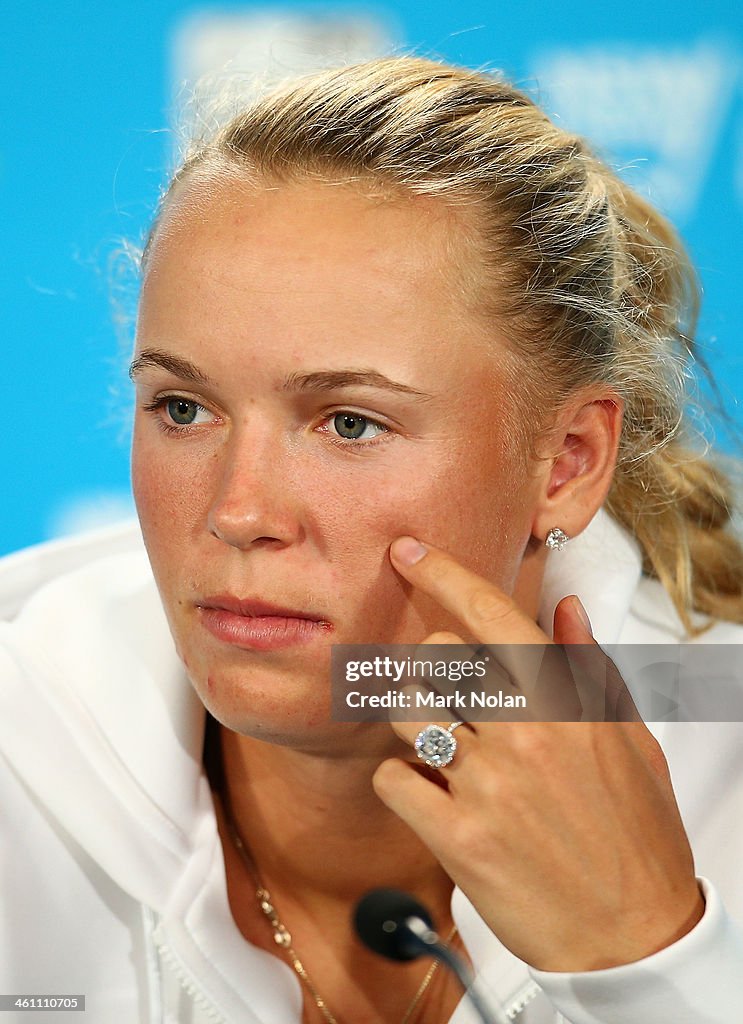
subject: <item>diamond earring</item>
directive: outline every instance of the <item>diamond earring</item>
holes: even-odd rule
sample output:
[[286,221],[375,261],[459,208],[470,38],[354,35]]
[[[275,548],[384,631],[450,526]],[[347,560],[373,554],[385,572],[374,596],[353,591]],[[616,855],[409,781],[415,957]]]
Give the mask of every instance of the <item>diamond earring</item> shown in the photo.
[[570,539],[566,533],[558,527],[554,527],[549,532],[545,540],[545,544],[548,548],[560,551],[567,544]]

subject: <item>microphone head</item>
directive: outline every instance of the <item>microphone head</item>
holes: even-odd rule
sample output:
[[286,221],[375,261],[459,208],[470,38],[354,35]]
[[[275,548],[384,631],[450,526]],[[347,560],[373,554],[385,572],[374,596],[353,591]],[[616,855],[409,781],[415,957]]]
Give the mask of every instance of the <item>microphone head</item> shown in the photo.
[[395,889],[380,888],[369,891],[357,904],[354,914],[354,924],[357,934],[369,949],[390,959],[401,961],[412,960],[426,952],[426,947],[406,925],[405,921],[411,917],[421,919],[429,929],[433,930],[433,923],[427,910],[409,894]]

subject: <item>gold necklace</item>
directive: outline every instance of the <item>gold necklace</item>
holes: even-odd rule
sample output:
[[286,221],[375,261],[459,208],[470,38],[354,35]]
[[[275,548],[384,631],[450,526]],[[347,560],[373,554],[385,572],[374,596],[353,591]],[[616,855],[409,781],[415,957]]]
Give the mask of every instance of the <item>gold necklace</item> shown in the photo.
[[[292,945],[292,936],[279,917],[269,892],[262,883],[258,875],[256,867],[240,834],[233,816],[230,803],[224,790],[221,801],[230,838],[247,869],[255,885],[255,896],[259,907],[271,926],[275,943],[284,953],[291,966],[307,989],[327,1024],[339,1024],[315,986]],[[409,1024],[436,972],[440,961],[434,958],[410,1004],[407,1008],[400,1024]],[[454,925],[444,943],[448,945],[455,939],[458,926]]]

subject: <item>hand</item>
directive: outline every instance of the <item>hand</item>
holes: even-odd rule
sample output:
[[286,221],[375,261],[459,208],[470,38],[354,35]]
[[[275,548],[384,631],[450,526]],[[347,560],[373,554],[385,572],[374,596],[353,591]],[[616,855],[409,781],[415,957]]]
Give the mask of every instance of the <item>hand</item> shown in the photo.
[[[374,776],[376,794],[419,835],[501,941],[518,957],[539,970],[579,972],[616,966],[643,958],[675,942],[695,926],[704,912],[704,901],[695,878],[693,858],[676,803],[665,758],[657,742],[635,712],[629,721],[510,721],[468,724],[458,728],[456,758],[437,774],[447,785],[437,785],[421,765],[394,759],[383,761]],[[486,644],[550,644],[554,643],[507,595],[432,546],[414,565],[405,555],[412,543],[398,539],[391,547],[391,561],[398,572],[463,622],[465,632]],[[583,622],[576,597],[566,597],[556,608],[554,644],[585,644],[598,679],[618,674]],[[392,727],[411,746],[421,726],[401,721]],[[427,636],[425,643],[464,642],[450,633]],[[512,677],[519,665],[508,666]]]

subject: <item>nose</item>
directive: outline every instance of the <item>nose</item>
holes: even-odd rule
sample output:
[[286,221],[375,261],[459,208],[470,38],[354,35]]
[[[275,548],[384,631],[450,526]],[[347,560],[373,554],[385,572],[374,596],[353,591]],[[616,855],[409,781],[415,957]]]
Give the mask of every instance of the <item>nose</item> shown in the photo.
[[213,497],[209,504],[208,529],[211,534],[228,545],[241,549],[262,545],[288,546],[302,537],[302,526],[296,486],[290,462],[292,454],[281,450],[274,437],[260,437],[257,430],[246,429],[234,433],[217,457],[218,466],[214,479]]

